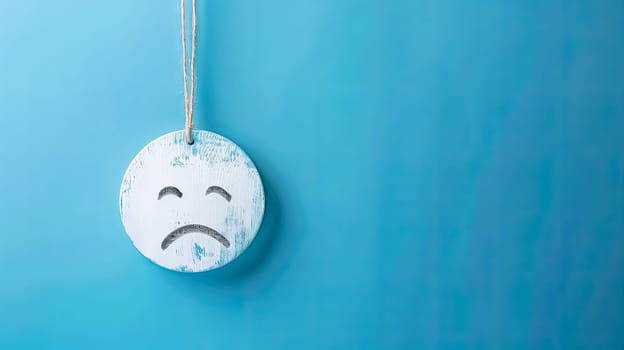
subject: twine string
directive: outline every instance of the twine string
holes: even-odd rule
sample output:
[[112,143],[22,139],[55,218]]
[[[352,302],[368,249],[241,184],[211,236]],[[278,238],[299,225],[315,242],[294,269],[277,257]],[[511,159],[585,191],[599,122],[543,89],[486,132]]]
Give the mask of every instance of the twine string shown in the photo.
[[189,144],[193,144],[192,130],[194,126],[193,118],[194,108],[195,82],[195,63],[196,41],[196,0],[192,0],[192,26],[191,49],[190,72],[190,80],[187,73],[187,54],[186,31],[186,27],[185,0],[181,0],[181,23],[182,45],[184,88],[185,116],[185,126],[186,142]]

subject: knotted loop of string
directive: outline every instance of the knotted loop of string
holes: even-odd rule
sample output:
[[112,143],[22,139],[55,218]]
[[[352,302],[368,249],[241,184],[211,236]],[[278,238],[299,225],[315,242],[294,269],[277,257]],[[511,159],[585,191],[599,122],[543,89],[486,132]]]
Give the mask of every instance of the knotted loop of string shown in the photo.
[[186,116],[185,121],[185,126],[186,142],[189,144],[193,144],[192,130],[194,127],[193,119],[194,107],[195,83],[195,63],[196,41],[196,0],[192,0],[192,26],[191,49],[190,72],[190,83],[187,71],[187,54],[186,27],[185,0],[181,0],[181,23],[182,45],[184,88],[185,112]]

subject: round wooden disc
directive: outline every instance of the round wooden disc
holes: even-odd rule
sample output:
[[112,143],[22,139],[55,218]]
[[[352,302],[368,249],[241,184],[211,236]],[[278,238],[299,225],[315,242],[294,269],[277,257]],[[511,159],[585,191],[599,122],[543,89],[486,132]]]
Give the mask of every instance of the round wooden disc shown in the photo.
[[225,265],[240,255],[253,240],[261,224],[264,212],[264,191],[258,171],[251,160],[240,147],[224,137],[208,131],[194,130],[193,134],[194,144],[186,144],[184,131],[177,131],[161,136],[144,147],[130,164],[123,178],[120,193],[120,209],[123,225],[134,246],[146,257],[155,263],[168,269],[185,272],[202,272]]

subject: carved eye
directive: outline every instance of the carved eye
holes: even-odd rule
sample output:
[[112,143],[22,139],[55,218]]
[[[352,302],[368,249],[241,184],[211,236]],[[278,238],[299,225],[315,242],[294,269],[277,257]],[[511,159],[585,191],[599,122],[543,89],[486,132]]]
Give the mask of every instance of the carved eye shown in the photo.
[[230,200],[231,202],[231,195],[225,190],[222,187],[218,186],[212,186],[207,189],[205,194],[207,195],[213,193],[215,193],[221,196],[229,202]]
[[167,186],[160,190],[159,194],[158,195],[158,200],[159,200],[163,197],[170,194],[177,196],[179,198],[181,198],[183,194],[181,192],[178,188],[171,186]]

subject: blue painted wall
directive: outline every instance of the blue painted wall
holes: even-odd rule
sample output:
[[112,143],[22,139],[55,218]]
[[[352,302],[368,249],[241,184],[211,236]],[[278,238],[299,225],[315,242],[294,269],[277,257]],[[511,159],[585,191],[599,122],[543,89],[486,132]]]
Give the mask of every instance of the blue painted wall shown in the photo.
[[118,191],[124,170],[137,151],[153,138],[183,126],[183,113],[178,2],[174,0],[44,1],[0,1],[0,238],[0,348],[302,349],[515,348],[624,348],[624,4],[620,1],[381,1],[239,1],[199,0],[199,22],[197,125],[234,139],[252,156],[266,181],[267,219],[256,242],[238,261],[214,273],[187,275],[161,270],[136,252],[124,234],[118,211]]

